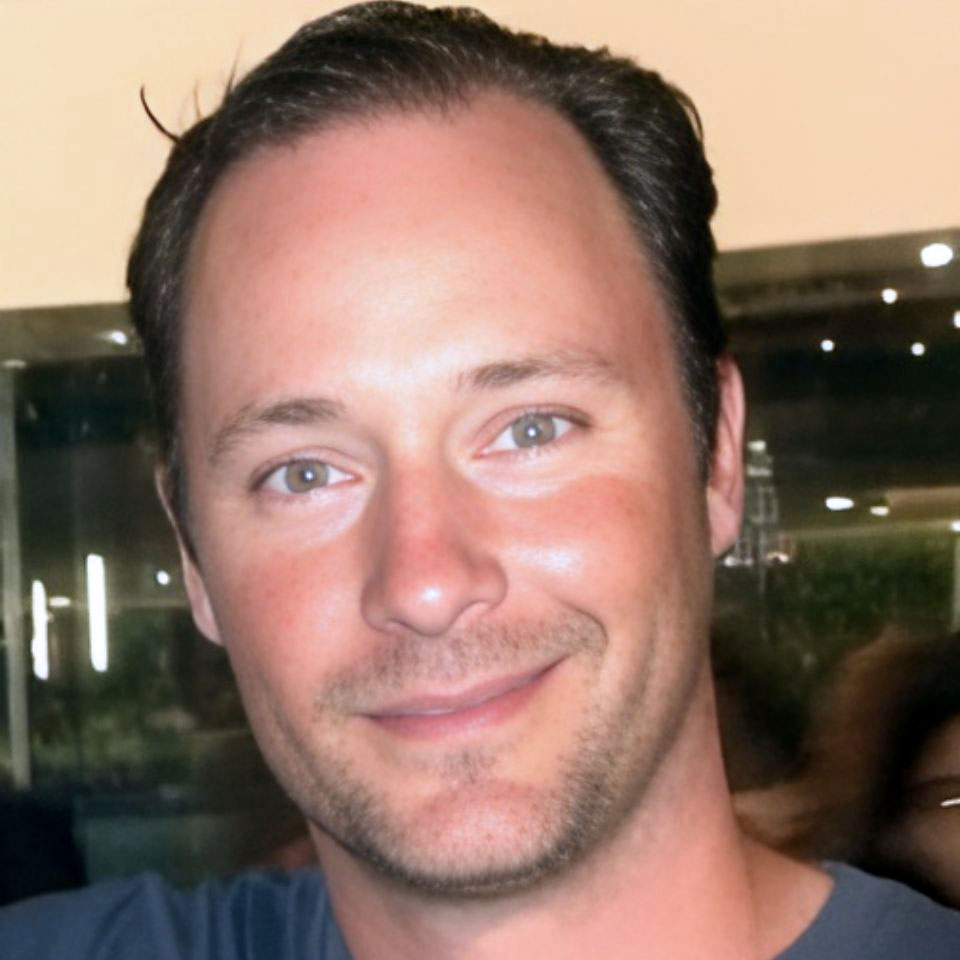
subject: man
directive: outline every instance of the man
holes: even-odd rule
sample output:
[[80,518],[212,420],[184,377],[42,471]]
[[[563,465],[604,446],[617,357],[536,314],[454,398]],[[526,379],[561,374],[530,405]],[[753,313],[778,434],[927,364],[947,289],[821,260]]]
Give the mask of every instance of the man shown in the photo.
[[189,599],[200,631],[227,649],[264,756],[307,817],[323,872],[246,878],[181,896],[152,881],[128,881],[22,907],[1,926],[16,956],[431,958],[754,958],[954,956],[960,920],[901,888],[837,867],[830,872],[786,860],[745,840],[737,830],[723,776],[707,653],[712,561],[735,541],[740,519],[743,389],[724,345],[711,283],[713,187],[687,100],[655,75],[614,57],[509,34],[479,15],[389,3],[356,6],[312,23],[228,94],[222,108],[181,137],[149,202],[129,270],[133,309],[157,392],[164,453],[158,482],[180,540]]

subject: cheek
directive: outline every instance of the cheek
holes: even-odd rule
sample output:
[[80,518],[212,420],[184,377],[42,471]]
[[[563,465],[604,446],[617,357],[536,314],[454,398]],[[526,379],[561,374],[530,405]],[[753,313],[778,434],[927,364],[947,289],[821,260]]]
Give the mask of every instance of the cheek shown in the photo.
[[690,578],[710,575],[709,545],[701,500],[692,491],[682,492],[683,485],[633,483],[619,476],[588,478],[541,502],[525,502],[510,511],[506,555],[514,588],[531,579],[539,588],[565,602],[602,616],[620,618],[691,587]]
[[278,683],[292,690],[297,679],[310,690],[315,685],[302,683],[307,678],[319,679],[321,673],[334,668],[350,646],[342,641],[344,627],[357,619],[356,606],[350,607],[351,590],[341,554],[332,551],[288,552],[264,547],[259,551],[216,558],[210,568],[218,571],[210,597],[233,668],[239,673],[255,671],[262,683]]

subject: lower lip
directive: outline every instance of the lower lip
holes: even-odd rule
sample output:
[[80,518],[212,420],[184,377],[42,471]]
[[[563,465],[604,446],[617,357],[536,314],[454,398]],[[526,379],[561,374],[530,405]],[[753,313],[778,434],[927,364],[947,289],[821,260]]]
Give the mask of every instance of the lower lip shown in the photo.
[[447,713],[432,714],[386,715],[374,715],[369,718],[382,728],[395,735],[414,740],[441,739],[497,725],[510,719],[522,710],[537,694],[557,665],[553,664],[521,685],[488,700]]

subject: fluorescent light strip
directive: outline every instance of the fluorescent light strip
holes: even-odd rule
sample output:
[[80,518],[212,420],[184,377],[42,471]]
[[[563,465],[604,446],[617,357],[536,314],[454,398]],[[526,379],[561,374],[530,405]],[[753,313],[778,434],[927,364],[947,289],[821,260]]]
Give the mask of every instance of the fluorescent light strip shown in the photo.
[[98,672],[106,672],[108,664],[108,648],[106,610],[106,591],[104,558],[96,554],[88,554],[86,560],[87,590],[90,658],[93,668]]
[[47,597],[44,585],[40,580],[33,580],[31,590],[31,608],[33,627],[33,634],[31,644],[31,653],[33,674],[39,679],[49,680],[49,657]]

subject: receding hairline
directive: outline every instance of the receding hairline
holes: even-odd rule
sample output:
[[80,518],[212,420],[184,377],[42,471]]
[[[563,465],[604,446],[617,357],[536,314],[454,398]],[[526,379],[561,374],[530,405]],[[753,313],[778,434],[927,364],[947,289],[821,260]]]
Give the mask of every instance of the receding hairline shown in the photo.
[[[631,230],[647,263],[653,264],[653,255],[649,249],[643,223],[639,222],[624,190],[607,168],[599,151],[571,117],[558,106],[531,90],[521,90],[502,81],[473,80],[457,97],[447,96],[438,101],[427,100],[410,103],[375,102],[368,104],[353,105],[348,109],[319,117],[312,123],[280,137],[266,137],[242,151],[221,170],[206,195],[194,222],[191,239],[183,260],[185,269],[183,291],[187,289],[197,238],[217,199],[248,168],[271,156],[295,151],[305,143],[342,133],[371,131],[392,121],[425,120],[453,126],[464,117],[486,106],[500,103],[509,109],[517,107],[537,113],[578,145],[578,152],[596,170]],[[181,314],[185,301],[181,298]]]
[[533,95],[501,84],[475,83],[469,94],[452,101],[407,105],[376,105],[321,120],[281,140],[265,140],[251,147],[224,168],[209,191],[197,217],[184,258],[179,313],[181,350],[184,342],[193,285],[196,279],[197,249],[208,229],[219,200],[232,184],[252,166],[268,158],[298,149],[306,143],[344,132],[366,132],[393,121],[424,120],[451,125],[479,108],[500,103],[511,109],[532,110],[556,129],[558,136],[566,138],[572,150],[563,152],[563,166],[570,168],[577,163],[585,163],[595,172],[594,185],[611,200],[608,209],[629,238],[632,264],[651,283],[672,327],[683,322],[676,312],[671,293],[657,269],[656,258],[643,224],[639,222],[623,189],[606,167],[599,152],[571,118],[555,105]]

